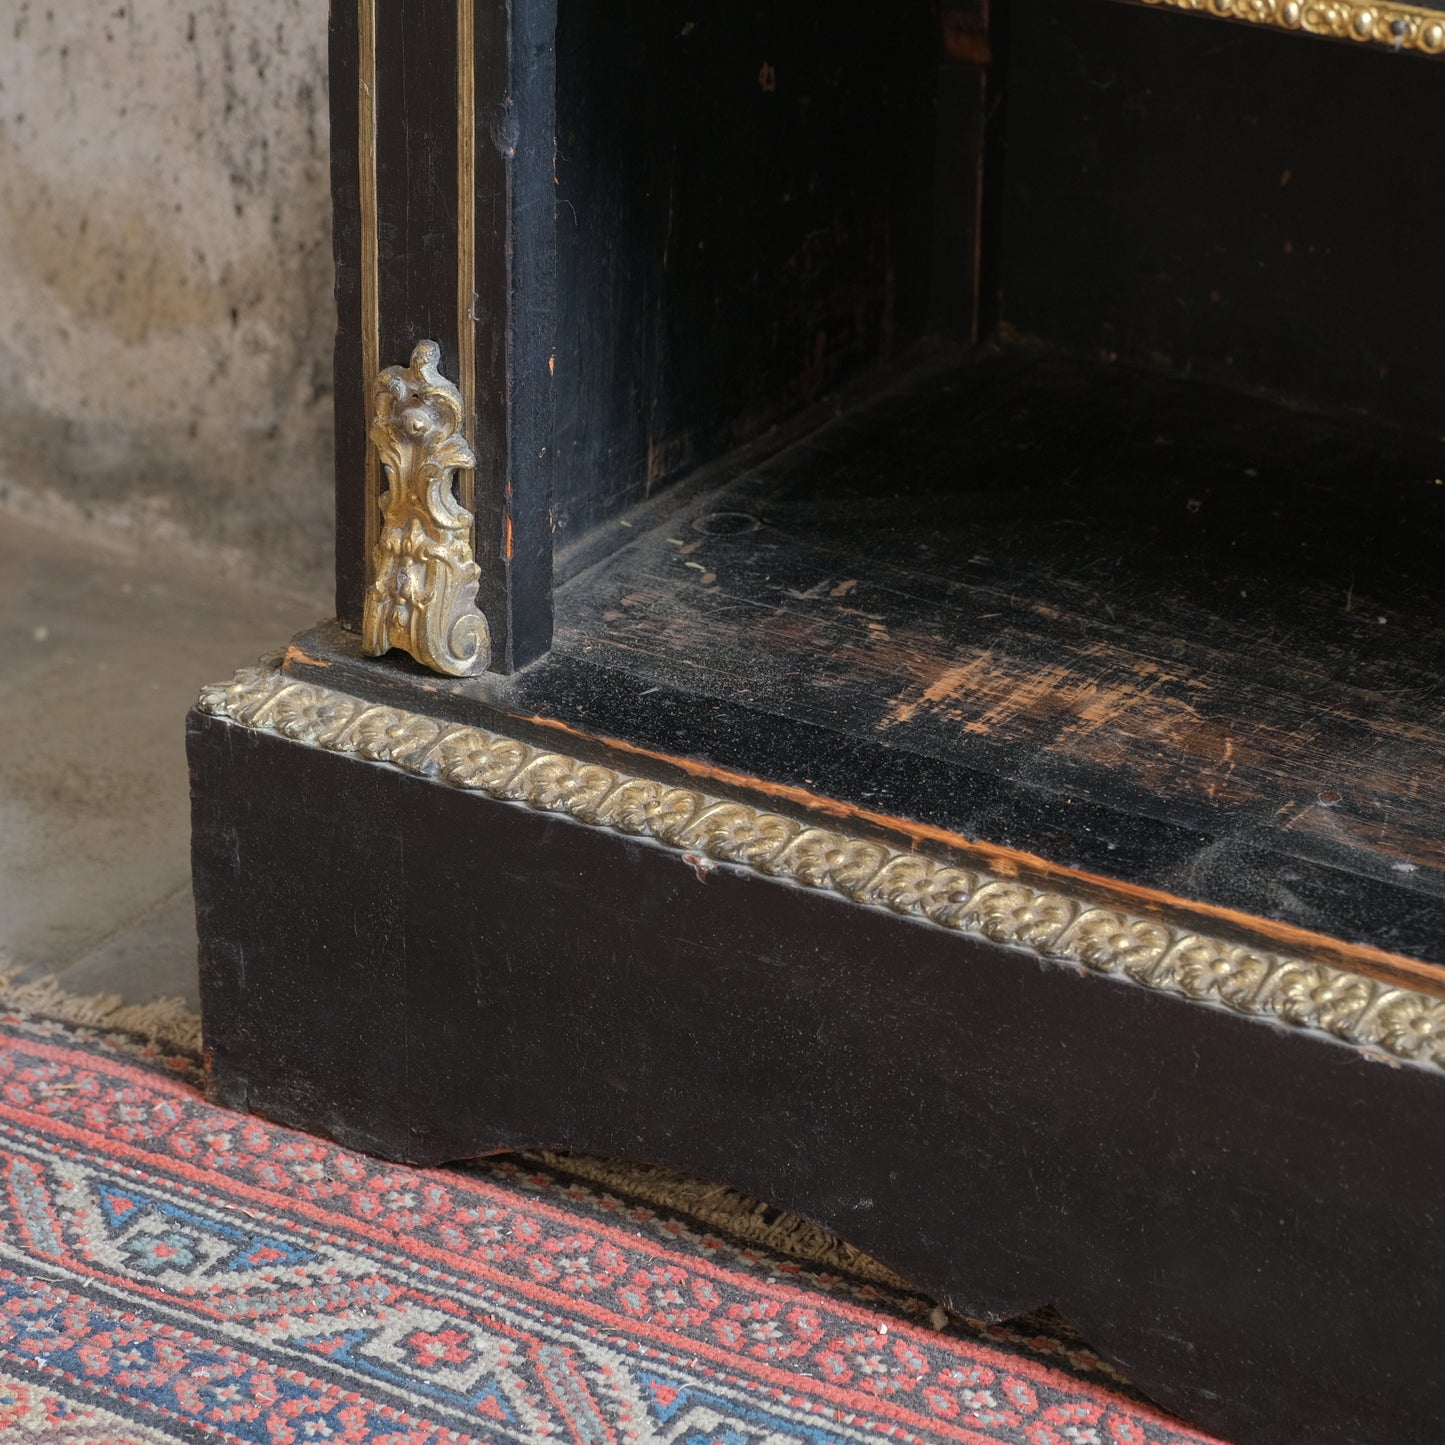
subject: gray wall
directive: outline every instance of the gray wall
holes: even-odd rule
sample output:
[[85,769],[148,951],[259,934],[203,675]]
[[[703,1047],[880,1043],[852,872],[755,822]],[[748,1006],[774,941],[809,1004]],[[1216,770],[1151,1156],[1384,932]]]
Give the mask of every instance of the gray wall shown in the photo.
[[331,296],[324,0],[0,0],[0,452],[0,506],[134,544],[207,556],[225,568],[314,593],[331,569]]

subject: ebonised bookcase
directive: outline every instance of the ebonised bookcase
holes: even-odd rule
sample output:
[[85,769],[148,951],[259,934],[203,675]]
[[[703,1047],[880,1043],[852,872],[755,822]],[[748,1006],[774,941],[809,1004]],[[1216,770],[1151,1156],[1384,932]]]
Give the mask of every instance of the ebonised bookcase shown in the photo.
[[815,0],[335,0],[331,58],[336,268],[337,616],[201,698],[189,721],[202,986],[211,1077],[219,1099],[393,1158],[429,1163],[536,1145],[669,1163],[818,1219],[967,1315],[1000,1317],[1052,1302],[1161,1403],[1237,1442],[1427,1442],[1445,1417],[1438,1334],[1445,1292],[1445,352],[1439,243],[1445,231],[1445,9],[1336,0],[910,0],[822,5]]

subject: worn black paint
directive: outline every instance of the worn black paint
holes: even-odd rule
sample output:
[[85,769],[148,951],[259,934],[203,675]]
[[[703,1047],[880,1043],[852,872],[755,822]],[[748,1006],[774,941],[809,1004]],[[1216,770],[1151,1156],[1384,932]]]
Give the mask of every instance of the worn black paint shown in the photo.
[[1438,1126],[1445,1081],[1430,1072],[1370,1063],[1345,1046],[1116,983],[721,865],[701,877],[685,858],[658,847],[193,714],[190,735],[207,1046],[220,1099],[391,1157],[430,1164],[507,1146],[548,1145],[666,1163],[738,1186],[828,1225],[967,1314],[999,1316],[1051,1300],[1153,1395],[1241,1445],[1425,1440],[1445,1407],[1435,1356],[1445,1253],[1437,1223],[1445,1176]]
[[[355,695],[468,724],[492,727],[535,743],[636,768],[636,757],[529,722],[534,716],[552,718],[598,739],[616,740],[748,774],[764,758],[766,778],[893,817],[931,823],[968,838],[1030,853],[1068,867],[1325,932],[1332,936],[1445,965],[1445,907],[1437,887],[1403,888],[1401,875],[1370,878],[1340,858],[1281,857],[1277,841],[1242,829],[1221,859],[1218,829],[1176,817],[1127,812],[1118,799],[1067,797],[1027,779],[1014,779],[948,758],[936,760],[803,719],[772,715],[726,698],[699,694],[671,681],[647,682],[559,651],[504,683],[454,684],[428,678],[400,659],[370,660],[359,657],[354,640],[329,625],[300,635],[287,672]],[[713,783],[712,791],[775,805],[757,791]],[[689,775],[648,758],[645,772],[686,782]]]
[[556,347],[557,188],[555,39],[557,26],[557,0],[509,1],[510,68],[507,92],[494,98],[489,115],[481,110],[483,99],[479,93],[479,124],[486,125],[494,145],[515,135],[515,154],[509,157],[509,212],[507,337],[512,540],[508,563],[509,653],[504,670],[519,667],[541,655],[551,643],[553,617],[552,564],[556,520],[553,493],[555,448],[553,372]]

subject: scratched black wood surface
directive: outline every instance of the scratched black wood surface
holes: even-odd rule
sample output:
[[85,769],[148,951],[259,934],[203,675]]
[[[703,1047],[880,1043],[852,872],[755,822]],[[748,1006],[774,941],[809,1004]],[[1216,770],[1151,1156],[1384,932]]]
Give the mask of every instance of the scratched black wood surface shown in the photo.
[[365,476],[370,405],[362,355],[362,318],[363,298],[361,185],[359,140],[359,47],[357,6],[351,2],[332,6],[328,35],[329,97],[331,131],[330,164],[337,327],[333,354],[334,392],[336,547],[336,614],[349,628],[360,629],[366,576],[365,541]]
[[[1445,730],[1445,495],[1431,456],[1378,450],[1369,435],[1224,392],[1160,380],[1124,369],[1008,357],[934,378],[837,423],[627,544],[564,590],[558,647],[645,687],[660,685],[870,740],[880,755],[902,751],[992,777],[1064,822],[1076,807],[1109,807],[1121,820],[1087,851],[1112,874],[1109,853],[1127,845],[1129,815],[1195,829],[1210,841],[1152,881],[1205,898],[1241,867],[1269,913],[1334,931],[1352,906],[1297,896],[1294,860],[1307,860],[1386,885],[1401,919],[1379,918],[1377,935],[1441,958],[1440,903],[1445,897]],[[1016,821],[1000,831],[1024,847],[1033,842]],[[1276,859],[1262,878],[1259,849]]]

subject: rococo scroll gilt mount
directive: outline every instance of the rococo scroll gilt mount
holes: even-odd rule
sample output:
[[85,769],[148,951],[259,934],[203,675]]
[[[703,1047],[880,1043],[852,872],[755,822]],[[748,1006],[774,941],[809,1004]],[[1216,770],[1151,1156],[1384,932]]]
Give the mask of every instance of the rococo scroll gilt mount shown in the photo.
[[371,439],[376,448],[386,488],[380,499],[382,526],[372,557],[373,579],[364,598],[363,650],[374,657],[398,646],[431,670],[455,677],[475,676],[488,668],[491,653],[489,627],[476,602],[481,572],[474,558],[471,537],[472,514],[457,501],[452,487],[456,470],[475,468],[475,456],[462,434],[463,404],[458,390],[437,370],[441,350],[435,341],[423,340],[414,348],[409,367],[386,367],[374,382]]

